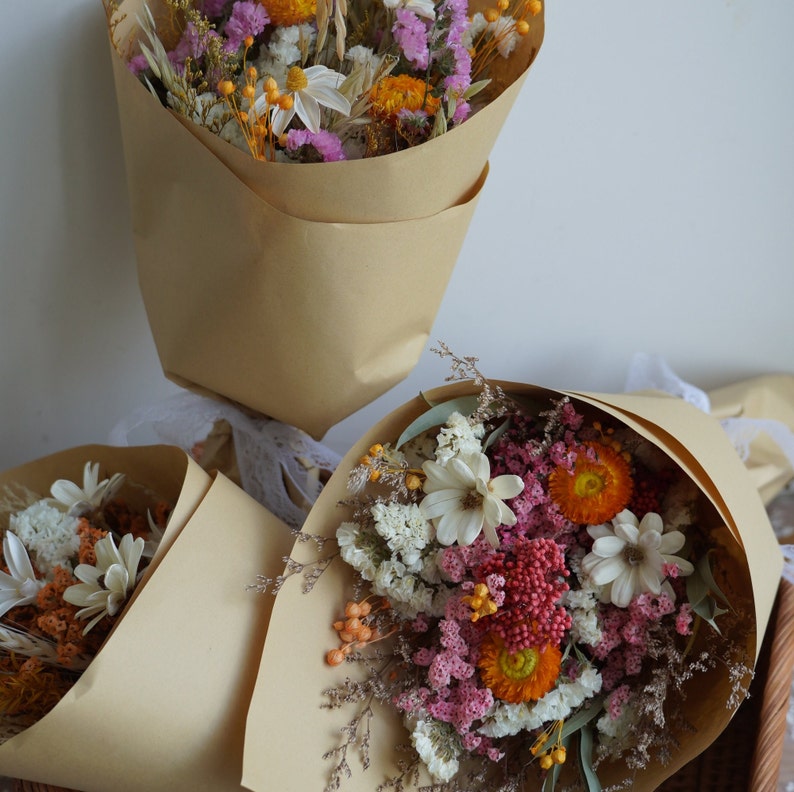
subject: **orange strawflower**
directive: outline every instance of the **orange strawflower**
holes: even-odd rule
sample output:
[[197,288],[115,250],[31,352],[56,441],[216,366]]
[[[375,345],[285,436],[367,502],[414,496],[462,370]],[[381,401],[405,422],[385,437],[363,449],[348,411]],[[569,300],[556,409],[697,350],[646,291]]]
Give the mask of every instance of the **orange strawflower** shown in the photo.
[[371,107],[371,114],[384,120],[395,121],[399,112],[404,109],[414,112],[422,110],[431,116],[436,113],[440,105],[440,99],[431,95],[425,81],[407,74],[393,76],[387,76],[374,85],[370,93]]
[[556,646],[549,645],[544,648],[529,647],[513,653],[508,652],[501,637],[494,633],[488,633],[481,645],[481,654],[478,665],[483,683],[492,691],[495,697],[509,703],[518,703],[538,700],[553,688],[560,672],[562,654]]
[[312,21],[316,15],[316,0],[260,0],[260,3],[266,8],[272,25],[288,27]]
[[595,461],[582,452],[578,452],[572,471],[558,466],[549,476],[549,495],[565,517],[577,524],[598,525],[609,521],[627,506],[632,494],[633,488],[630,466],[621,454],[613,448],[593,441],[584,445],[595,454]]

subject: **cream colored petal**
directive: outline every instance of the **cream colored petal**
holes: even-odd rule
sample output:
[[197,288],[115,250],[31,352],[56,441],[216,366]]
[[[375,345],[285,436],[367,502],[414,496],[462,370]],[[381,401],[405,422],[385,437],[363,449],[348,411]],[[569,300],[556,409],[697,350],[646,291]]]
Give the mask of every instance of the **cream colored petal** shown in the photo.
[[624,608],[628,606],[638,589],[638,571],[637,567],[626,567],[623,573],[616,578],[612,583],[611,598],[612,603],[618,607]]
[[31,564],[27,550],[22,541],[12,531],[7,531],[3,539],[3,555],[11,576],[20,581],[27,579],[35,579],[36,576]]
[[458,540],[458,526],[461,518],[462,510],[458,509],[445,512],[437,521],[435,525],[436,529],[436,538],[439,543],[445,546],[453,545]]
[[685,537],[683,533],[679,531],[672,531],[662,535],[658,550],[663,554],[674,554],[682,548],[685,542]]
[[513,475],[500,475],[490,481],[488,488],[494,496],[503,500],[513,498],[522,492],[524,488],[524,482],[519,476]]
[[490,462],[487,456],[482,453],[473,453],[465,456],[463,460],[475,478],[487,483],[490,479]]
[[643,591],[647,591],[657,595],[661,592],[661,579],[650,565],[644,563],[638,567],[639,571],[639,582]]
[[627,544],[627,542],[617,536],[605,536],[598,539],[593,543],[592,552],[596,555],[602,557],[610,557],[617,556],[622,553]]
[[465,491],[458,489],[442,489],[430,493],[424,497],[419,506],[422,514],[426,519],[432,519],[440,517],[446,512],[454,508],[459,508],[461,500],[465,495]]
[[475,509],[469,509],[463,511],[459,517],[457,531],[457,540],[459,545],[464,546],[470,545],[479,535],[483,526],[483,511]]
[[425,492],[431,492],[442,489],[459,489],[463,486],[453,467],[449,469],[434,461],[427,461],[423,464],[422,468],[427,477],[423,487]]
[[591,562],[587,565],[587,572],[592,582],[596,585],[604,585],[613,581],[626,570],[627,566],[621,557],[613,557],[599,558],[596,556],[586,556],[582,564],[592,557],[598,560]]
[[661,534],[664,529],[664,524],[659,514],[652,512],[648,512],[642,519],[639,525],[639,531],[644,534],[649,531],[654,531]]
[[637,527],[628,522],[622,522],[614,526],[614,532],[615,536],[623,540],[627,543],[633,545],[637,545],[639,538],[639,532]]

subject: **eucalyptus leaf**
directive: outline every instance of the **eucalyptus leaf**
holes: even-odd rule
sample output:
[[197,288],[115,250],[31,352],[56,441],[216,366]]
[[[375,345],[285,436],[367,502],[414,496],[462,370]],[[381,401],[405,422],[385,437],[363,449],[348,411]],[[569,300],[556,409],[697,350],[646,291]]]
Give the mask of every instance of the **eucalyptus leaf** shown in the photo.
[[700,565],[698,565],[690,576],[686,577],[686,588],[687,598],[692,607],[694,608],[708,597],[709,589],[700,572]]
[[602,792],[602,786],[592,765],[593,735],[592,729],[589,723],[581,727],[579,734],[579,757],[581,776],[585,786],[586,792]]
[[509,429],[513,422],[508,418],[493,431],[489,435],[486,439],[483,445],[483,449],[486,449],[490,447]]
[[713,576],[710,562],[713,551],[708,551],[698,563],[698,570],[709,590],[727,605],[729,604],[728,599],[718,586]]
[[443,425],[454,412],[458,412],[465,416],[471,414],[477,407],[479,402],[477,396],[465,396],[435,405],[415,419],[403,432],[398,439],[396,445],[398,449],[403,445],[431,428]]
[[574,733],[593,720],[603,711],[603,700],[600,696],[592,700],[588,706],[583,708],[566,720],[563,726],[561,734],[564,738]]
[[712,597],[708,597],[696,604],[692,604],[693,611],[711,626],[721,636],[721,632],[715,621],[716,617],[728,612],[727,609],[721,608]]

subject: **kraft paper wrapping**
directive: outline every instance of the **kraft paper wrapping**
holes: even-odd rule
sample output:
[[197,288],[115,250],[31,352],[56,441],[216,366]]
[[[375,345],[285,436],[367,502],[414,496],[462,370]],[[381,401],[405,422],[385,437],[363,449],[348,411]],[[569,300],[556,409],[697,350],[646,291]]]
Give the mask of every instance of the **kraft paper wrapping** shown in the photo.
[[328,428],[379,396],[410,373],[423,350],[486,177],[488,155],[543,39],[543,15],[532,18],[530,33],[493,79],[493,90],[501,95],[467,121],[439,138],[409,150],[371,159],[336,163],[296,164],[257,162],[229,144],[163,108],[126,67],[116,48],[125,53],[134,42],[135,17],[143,0],[125,0],[111,46],[125,156],[140,287],[163,370],[170,379],[194,391],[235,402],[321,437]]
[[[272,615],[246,730],[244,785],[258,792],[273,789],[294,792],[325,789],[331,765],[322,755],[339,743],[338,731],[351,713],[322,709],[324,690],[357,673],[348,663],[334,669],[325,664],[325,654],[336,638],[331,626],[351,588],[354,573],[337,557],[309,594],[303,594],[299,583],[287,584],[280,592]],[[756,622],[745,650],[756,659],[774,601],[782,567],[782,557],[757,489],[716,419],[670,396],[570,394],[575,398],[613,414],[668,453],[691,476],[715,508],[714,517],[727,525],[721,554],[734,571],[733,587],[752,598]],[[729,722],[732,713],[725,707],[730,686],[724,669],[698,676],[687,700],[680,702],[697,732],[684,736],[681,749],[665,767],[653,765],[637,774],[631,789],[649,792],[708,746]],[[347,513],[338,503],[346,496],[347,473],[373,443],[393,439],[428,406],[419,397],[390,414],[352,448],[320,496],[304,527],[305,532],[332,537]],[[342,783],[342,790],[369,791],[397,772],[398,755],[393,746],[409,742],[397,711],[378,707],[371,723],[371,765],[364,771],[358,759],[348,755],[353,775]],[[526,385],[499,383],[508,391],[545,400],[558,393]],[[459,384],[429,392],[432,403],[473,391],[472,385]],[[603,783],[617,782],[627,775],[624,766],[599,769]],[[308,563],[313,555],[306,544],[296,546],[294,558]],[[274,712],[281,713],[277,729],[266,729]],[[295,746],[300,745],[300,759],[295,758]],[[303,627],[298,635],[294,629],[296,622]]]
[[176,505],[160,553],[107,642],[65,698],[40,721],[0,747],[0,774],[90,792],[221,792],[240,789],[245,719],[273,600],[245,590],[258,573],[279,573],[294,538],[288,528],[222,476],[211,477],[178,449],[164,446],[122,449],[93,446],[73,449],[2,474],[0,485],[17,481],[45,496],[55,478],[67,477],[81,482],[84,461],[99,461],[103,472],[126,472],[130,480],[146,485]]
[[[716,389],[708,393],[711,405],[711,414],[720,419],[749,419],[753,421],[776,421],[794,433],[794,375],[774,374],[756,377]],[[749,445],[749,454],[745,463],[765,503],[769,503],[794,476],[794,469],[790,460],[768,432],[760,431]]]

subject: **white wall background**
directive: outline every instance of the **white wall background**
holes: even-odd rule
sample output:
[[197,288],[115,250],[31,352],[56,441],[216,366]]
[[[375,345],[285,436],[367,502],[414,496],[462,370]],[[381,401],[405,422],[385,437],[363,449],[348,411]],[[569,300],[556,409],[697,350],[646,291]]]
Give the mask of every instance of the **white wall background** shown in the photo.
[[[430,340],[442,338],[459,354],[480,356],[482,369],[491,376],[581,389],[620,390],[633,351],[661,353],[681,376],[707,387],[770,371],[794,371],[794,49],[794,4],[789,0],[695,0],[677,4],[631,0],[547,0],[545,44],[491,158],[491,172]],[[0,71],[5,77],[0,133],[0,468],[75,444],[104,441],[118,419],[177,390],[161,373],[137,287],[116,106],[100,0],[2,0],[4,24],[0,30]],[[427,351],[413,374],[394,390],[330,431],[326,442],[340,452],[383,413],[446,376],[446,366]]]

